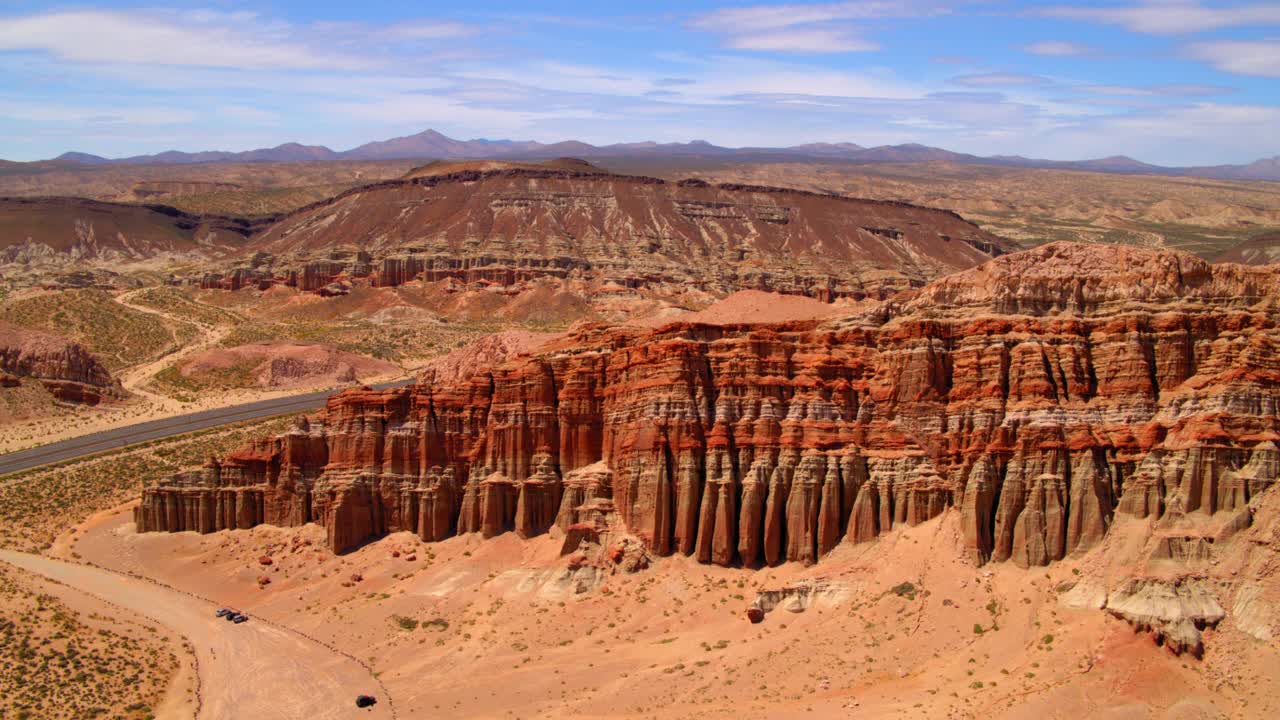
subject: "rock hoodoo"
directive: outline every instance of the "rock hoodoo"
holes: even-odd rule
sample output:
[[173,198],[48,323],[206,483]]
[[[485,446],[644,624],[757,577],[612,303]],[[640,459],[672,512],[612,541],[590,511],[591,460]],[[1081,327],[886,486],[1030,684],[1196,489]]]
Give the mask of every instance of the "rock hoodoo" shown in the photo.
[[398,529],[435,541],[461,533],[537,535],[555,526],[567,531],[593,512],[608,512],[655,555],[681,553],[721,565],[817,561],[840,542],[865,542],[900,525],[920,523],[949,510],[959,513],[966,551],[976,560],[1043,565],[1098,544],[1119,512],[1143,518],[1219,513],[1232,527],[1249,525],[1249,500],[1274,483],[1280,461],[1280,334],[1275,326],[1280,277],[1275,268],[1212,265],[1187,254],[1123,248],[1056,244],[998,259],[932,284],[915,295],[840,319],[762,324],[673,323],[657,328],[591,326],[463,380],[383,391],[352,390],[334,396],[319,416],[146,490],[135,517],[140,531],[177,531],[320,523],[337,552]]

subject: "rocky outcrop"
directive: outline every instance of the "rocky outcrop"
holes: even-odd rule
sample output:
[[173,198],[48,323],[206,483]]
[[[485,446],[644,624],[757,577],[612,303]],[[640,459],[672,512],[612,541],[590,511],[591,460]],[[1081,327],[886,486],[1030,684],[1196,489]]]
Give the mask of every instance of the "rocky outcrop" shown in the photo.
[[1245,582],[1237,591],[1231,614],[1233,621],[1238,628],[1252,637],[1263,642],[1270,642],[1275,636],[1276,623],[1280,620],[1280,614],[1274,601],[1265,598],[1263,586],[1257,582]]
[[36,379],[60,402],[95,405],[107,398],[117,398],[123,395],[123,388],[99,360],[81,346],[67,339],[52,334],[19,327],[0,320],[0,387],[17,386],[22,376]]
[[[273,263],[254,272],[254,281],[269,280],[313,292],[340,278],[369,278],[372,285],[390,287],[417,279],[513,288],[540,281],[572,279],[629,288],[694,288],[719,296],[746,288],[812,296],[827,302],[842,297],[884,297],[954,271],[971,267],[1014,246],[949,212],[894,202],[863,200],[767,187],[679,182],[609,173],[584,163],[508,164],[489,162],[445,166],[399,179],[356,188],[284,216],[254,237],[248,251],[271,256]],[[246,283],[232,269],[201,281],[204,286],[234,289]]]
[[824,604],[829,606],[839,604],[851,594],[848,588],[839,583],[835,583],[823,578],[811,580],[804,580],[780,588],[761,590],[747,608],[747,618],[754,623],[762,621],[766,615],[776,609],[781,608],[793,613],[800,613],[816,605]]
[[676,322],[657,328],[584,326],[542,348],[461,380],[378,392],[357,389],[334,396],[314,422],[146,490],[136,516],[139,530],[213,530],[258,522],[325,525],[333,549],[342,551],[393,530],[411,530],[432,541],[458,533],[535,535],[555,526],[567,532],[604,500],[616,521],[655,555],[686,554],[708,563],[752,566],[817,561],[841,542],[867,542],[900,526],[921,523],[950,510],[959,513],[965,551],[975,560],[1041,566],[1097,545],[1119,513],[1170,520],[1198,513],[1248,524],[1247,503],[1276,481],[1280,427],[1280,334],[1275,325],[1280,283],[1275,270],[1217,266],[1177,253],[1059,244],[996,260],[927,287],[914,297],[836,320],[725,324]]
[[247,287],[261,289],[267,289],[275,283],[275,278],[268,272],[251,268],[240,267],[232,269],[225,273],[209,272],[202,274],[196,283],[202,289],[217,289],[235,291]]
[[1125,620],[1139,630],[1150,631],[1158,642],[1163,644],[1176,654],[1187,652],[1199,658],[1204,649],[1200,630],[1214,626],[1226,616],[1213,591],[1205,582],[1183,577],[1172,582],[1152,579],[1131,579],[1108,596],[1105,609],[1110,613]]

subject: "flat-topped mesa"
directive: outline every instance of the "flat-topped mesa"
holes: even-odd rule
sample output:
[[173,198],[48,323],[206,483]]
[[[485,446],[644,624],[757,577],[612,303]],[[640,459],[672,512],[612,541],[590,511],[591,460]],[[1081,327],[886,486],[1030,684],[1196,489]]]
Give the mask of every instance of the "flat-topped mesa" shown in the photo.
[[[901,525],[917,524],[956,508],[966,551],[974,558],[1040,566],[1091,547],[1106,534],[1116,512],[1159,517],[1226,513],[1227,526],[1248,525],[1248,500],[1274,483],[1280,459],[1280,335],[1275,324],[1275,270],[1246,279],[1263,297],[1250,308],[1232,298],[1152,294],[1129,310],[1113,305],[1104,315],[944,314],[927,302],[937,285],[892,312],[878,310],[834,321],[723,325],[674,322],[659,328],[586,326],[539,349],[462,380],[383,391],[354,390],[335,395],[313,422],[222,458],[219,482],[192,486],[181,480],[146,489],[137,517],[139,530],[210,529],[181,519],[189,505],[216,508],[218,496],[236,496],[236,524],[214,522],[214,528],[239,527],[241,497],[270,524],[325,524],[333,550],[343,551],[393,530],[412,530],[428,541],[463,533],[536,535],[551,528],[586,533],[582,520],[605,510],[657,555],[682,553],[712,564],[757,566],[788,561],[815,562],[841,542],[866,542]],[[1026,287],[1058,277],[1072,253],[1037,253],[1038,262],[1012,262]],[[1237,267],[1205,266],[1206,282],[1230,291],[1242,273]],[[996,273],[991,264],[942,282],[968,288]]]
[[1015,246],[950,212],[893,202],[856,199],[775,188],[683,182],[608,173],[588,165],[550,164],[457,163],[358,188],[288,214],[255,236],[244,252],[260,261],[257,267],[241,267],[201,278],[202,286],[230,289],[277,282],[315,291],[340,278],[367,278],[373,286],[397,286],[415,279],[508,286],[570,278],[637,287],[692,287],[720,296],[746,288],[806,295],[829,301],[842,297],[884,297],[954,271],[969,268]]

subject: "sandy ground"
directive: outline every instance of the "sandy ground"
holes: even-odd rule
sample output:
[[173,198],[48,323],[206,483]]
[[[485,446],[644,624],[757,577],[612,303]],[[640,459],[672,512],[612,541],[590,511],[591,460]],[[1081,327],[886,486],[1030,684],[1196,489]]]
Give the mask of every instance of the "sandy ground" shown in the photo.
[[742,323],[776,323],[824,319],[850,313],[857,309],[875,303],[868,301],[860,302],[846,299],[835,303],[828,303],[804,296],[786,295],[755,290],[742,290],[731,294],[698,311],[677,312],[670,309],[642,318],[632,320],[628,324],[657,327],[676,321],[724,325]]
[[[956,512],[864,545],[843,545],[813,568],[792,564],[756,571],[699,565],[684,557],[663,558],[635,575],[605,571],[594,578],[567,569],[556,534],[524,541],[509,533],[486,542],[473,535],[427,545],[402,532],[338,557],[321,548],[324,532],[316,526],[198,534],[135,534],[126,508],[97,517],[64,538],[61,547],[113,568],[146,573],[172,585],[241,607],[349,651],[373,665],[404,718],[750,718],[805,717],[914,718],[1271,718],[1280,708],[1280,657],[1275,649],[1227,628],[1207,632],[1205,660],[1173,656],[1123,622],[1097,610],[1070,610],[1058,604],[1056,586],[1075,577],[1076,562],[1028,571],[1006,564],[977,568],[960,557]],[[826,586],[802,612],[774,609],[759,626],[748,623],[744,611],[758,591],[786,587],[808,579]]]
[[[390,703],[384,702],[366,712],[356,711],[353,700],[359,693],[376,693],[377,680],[353,660],[315,642],[257,619],[238,625],[214,617],[214,604],[183,592],[104,570],[45,557],[0,550],[0,559],[115,605],[119,611],[144,615],[185,636],[194,648],[199,670],[199,718],[349,718],[357,715],[375,718],[392,717]],[[172,717],[185,717],[181,705],[165,703]]]

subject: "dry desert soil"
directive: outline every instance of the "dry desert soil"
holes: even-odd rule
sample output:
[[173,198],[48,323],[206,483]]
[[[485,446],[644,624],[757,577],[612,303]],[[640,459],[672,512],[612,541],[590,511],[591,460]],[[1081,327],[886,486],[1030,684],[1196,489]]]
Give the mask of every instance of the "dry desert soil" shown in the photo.
[[[1124,622],[1099,611],[1064,608],[1057,587],[1077,579],[1084,563],[1065,562],[1035,573],[1007,565],[978,569],[958,557],[955,513],[866,545],[844,545],[813,569],[794,564],[760,571],[703,566],[684,558],[664,559],[641,574],[613,576],[585,593],[557,561],[560,541],[554,534],[526,542],[510,534],[486,542],[472,535],[429,545],[402,532],[340,557],[321,550],[317,528],[225,531],[210,536],[135,534],[127,507],[78,526],[66,549],[101,567],[146,577],[212,599],[213,603],[172,596],[150,584],[133,583],[145,597],[183,600],[158,617],[223,659],[261,653],[255,673],[210,669],[209,683],[234,679],[225,701],[237,709],[293,695],[298,685],[353,695],[372,687],[369,676],[308,642],[254,625],[255,634],[230,634],[210,617],[214,604],[229,604],[354,655],[367,663],[393,699],[399,717],[502,718],[807,717],[926,718],[1209,718],[1273,716],[1280,684],[1274,650],[1225,627],[1211,634],[1204,660],[1173,656]],[[823,589],[802,607],[778,607],[756,626],[746,620],[745,609],[758,593],[809,580]],[[100,592],[108,578],[100,570],[17,556],[83,591]],[[319,717],[345,717],[312,703]]]

